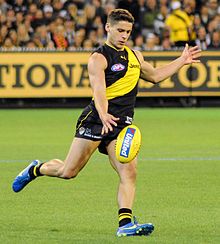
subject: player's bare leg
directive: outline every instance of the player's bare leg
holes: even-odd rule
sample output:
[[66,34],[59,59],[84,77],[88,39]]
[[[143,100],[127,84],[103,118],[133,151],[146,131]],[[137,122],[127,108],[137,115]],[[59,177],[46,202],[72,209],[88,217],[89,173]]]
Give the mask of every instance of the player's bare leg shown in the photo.
[[137,158],[128,163],[125,164],[119,163],[115,156],[115,142],[117,141],[113,141],[108,145],[107,150],[109,155],[109,159],[111,164],[118,174],[120,179],[118,190],[119,221],[119,227],[117,231],[116,235],[120,237],[123,236],[148,235],[154,230],[154,226],[150,223],[142,224],[138,224],[135,218],[133,223],[132,220],[132,208],[134,200],[136,187],[135,187],[137,171],[136,167],[137,165]]
[[44,175],[57,177],[61,178],[68,179],[75,177],[86,164],[93,153],[97,148],[100,143],[101,142],[95,141],[93,141],[80,138],[74,138],[68,154],[64,162],[60,160],[56,159],[51,160],[48,162],[43,164],[40,169],[40,173]]
[[15,179],[13,183],[12,187],[15,192],[19,192],[30,182],[38,176],[43,175],[62,178],[65,179],[69,179],[75,177],[86,164],[91,156],[98,146],[100,142],[98,141],[94,141],[78,138],[74,138],[68,154],[64,162],[58,159],[54,159],[47,162],[41,164],[39,160],[35,160],[18,175]]
[[136,187],[135,188],[136,178],[136,169],[137,159],[135,158],[131,163],[123,164],[119,162],[118,161],[115,156],[115,142],[117,141],[113,140],[108,146],[107,150],[109,155],[109,159],[111,164],[117,173],[120,179],[118,190],[118,204],[119,208],[132,208],[135,195],[135,191]]

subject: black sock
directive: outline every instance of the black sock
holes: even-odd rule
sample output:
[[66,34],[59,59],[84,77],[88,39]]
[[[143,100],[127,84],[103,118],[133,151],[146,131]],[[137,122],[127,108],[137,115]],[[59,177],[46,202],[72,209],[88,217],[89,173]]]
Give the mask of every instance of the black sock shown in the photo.
[[44,175],[40,173],[40,169],[43,164],[42,162],[40,165],[32,166],[29,170],[29,174],[32,179],[33,179],[39,176],[40,176]]
[[123,226],[131,222],[132,214],[132,210],[127,208],[121,208],[121,210],[120,208],[118,212],[119,220],[119,227]]

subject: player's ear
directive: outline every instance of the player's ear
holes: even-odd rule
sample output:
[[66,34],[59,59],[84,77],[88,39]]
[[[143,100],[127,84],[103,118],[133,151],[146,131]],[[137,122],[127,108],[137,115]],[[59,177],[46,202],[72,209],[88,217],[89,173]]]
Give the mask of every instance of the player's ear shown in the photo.
[[107,32],[109,32],[110,28],[110,23],[107,22],[105,26],[106,33]]

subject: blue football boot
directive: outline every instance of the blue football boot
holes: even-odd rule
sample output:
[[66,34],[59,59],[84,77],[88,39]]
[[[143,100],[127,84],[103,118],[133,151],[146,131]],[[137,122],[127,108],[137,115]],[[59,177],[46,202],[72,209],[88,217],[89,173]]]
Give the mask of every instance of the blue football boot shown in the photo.
[[146,236],[152,233],[154,229],[154,228],[153,224],[149,223],[142,224],[138,224],[135,217],[134,218],[134,223],[129,223],[123,226],[118,228],[116,235],[119,237],[128,236],[140,236],[144,235]]
[[21,172],[19,174],[14,180],[12,186],[12,188],[14,192],[18,192],[22,190],[27,184],[36,178],[37,177],[31,177],[29,173],[30,168],[34,166],[40,165],[42,163],[38,160],[35,160],[30,163],[32,164],[30,164]]

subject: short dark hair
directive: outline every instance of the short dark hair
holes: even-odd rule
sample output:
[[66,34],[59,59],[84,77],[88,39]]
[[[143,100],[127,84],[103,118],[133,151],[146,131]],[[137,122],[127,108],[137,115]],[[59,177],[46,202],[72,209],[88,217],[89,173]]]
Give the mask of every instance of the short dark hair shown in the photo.
[[115,9],[111,11],[108,16],[107,21],[108,22],[112,24],[116,24],[114,23],[121,21],[126,21],[131,23],[134,24],[134,18],[130,12],[124,9]]

